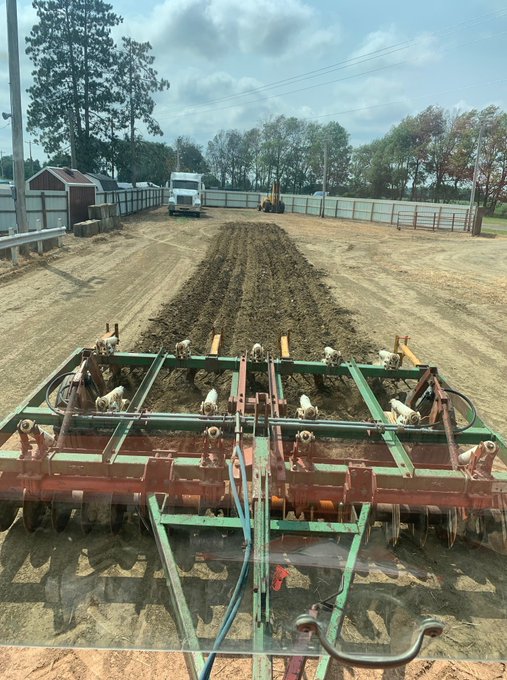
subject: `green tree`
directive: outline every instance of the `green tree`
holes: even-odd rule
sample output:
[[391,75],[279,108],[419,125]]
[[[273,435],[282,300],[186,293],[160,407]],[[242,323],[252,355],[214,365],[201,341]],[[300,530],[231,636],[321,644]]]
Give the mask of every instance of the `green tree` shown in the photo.
[[336,193],[343,189],[348,180],[352,148],[349,143],[349,135],[339,123],[333,121],[323,126],[316,126],[312,132],[312,170],[321,185],[323,173],[324,145],[327,144],[328,150],[328,172],[327,185],[330,193]]
[[209,169],[207,162],[203,155],[202,148],[188,137],[184,136],[177,137],[175,144],[176,151],[179,161],[179,170],[183,172],[208,173]]
[[100,0],[33,0],[38,19],[27,39],[27,52],[34,66],[32,73],[33,83],[28,90],[30,97],[28,112],[28,131],[35,133],[47,154],[55,154],[69,144],[71,125],[74,131],[77,161],[80,169],[86,171],[95,169],[100,141],[104,131],[102,116],[110,112],[114,104],[114,93],[112,85],[113,69],[115,62],[114,44],[110,30],[123,20],[112,11],[112,6]]
[[[11,155],[7,155],[2,157],[0,173],[0,178],[12,180],[13,178],[13,160]],[[25,159],[24,164],[24,174],[26,180],[39,171],[42,167],[40,161],[36,159],[33,160],[33,168],[30,159]]]
[[129,131],[131,162],[130,176],[132,184],[136,186],[137,172],[137,151],[136,122],[143,121],[151,135],[162,135],[163,133],[158,123],[152,116],[155,105],[155,101],[152,96],[155,92],[169,89],[170,85],[169,81],[159,77],[153,66],[154,56],[150,53],[152,48],[149,42],[139,43],[127,37],[122,37],[122,47],[117,56],[117,67],[116,90],[120,113],[119,117],[121,127],[126,127]]
[[[136,165],[138,177],[138,181],[150,181],[159,186],[164,186],[169,179],[171,173],[176,167],[176,154],[173,148],[164,143],[147,141],[139,138],[136,141]],[[117,141],[117,154],[116,158],[118,177],[119,181],[130,182],[131,174],[131,147],[130,138]]]
[[225,189],[229,171],[228,144],[227,131],[221,130],[208,142],[206,156],[210,170],[219,178],[220,188]]
[[493,214],[498,202],[504,195],[507,185],[507,114],[495,106],[490,106],[480,112],[477,124],[483,128],[483,140],[480,153],[478,184],[479,195],[483,206],[489,214]]

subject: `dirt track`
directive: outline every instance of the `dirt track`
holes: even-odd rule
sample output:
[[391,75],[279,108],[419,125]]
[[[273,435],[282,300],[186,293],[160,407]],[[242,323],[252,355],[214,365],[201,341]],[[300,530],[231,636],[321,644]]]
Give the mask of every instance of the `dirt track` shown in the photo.
[[[1,283],[2,289],[0,327],[2,341],[0,407],[4,412],[18,401],[77,345],[92,342],[105,321],[120,321],[123,349],[135,346],[150,317],[173,318],[164,336],[169,343],[190,333],[197,349],[204,348],[210,322],[226,323],[229,318],[236,318],[234,329],[224,328],[227,348],[238,350],[258,339],[273,347],[284,324],[297,322],[300,311],[307,317],[312,315],[312,295],[327,312],[323,323],[315,322],[316,335],[308,338],[294,336],[293,349],[299,355],[317,354],[328,332],[344,353],[361,353],[388,344],[396,331],[411,334],[415,348],[424,360],[437,362],[451,381],[475,398],[487,420],[505,434],[506,341],[505,302],[507,298],[506,239],[473,240],[465,236],[400,232],[384,227],[290,215],[267,217],[251,211],[210,210],[203,220],[178,219],[170,222],[162,211],[133,218],[121,234],[77,243],[68,237],[69,249],[18,276]],[[229,254],[241,264],[226,275],[218,274],[213,304],[202,310],[196,297],[192,306],[199,309],[199,323],[196,327],[190,304],[174,314],[175,306],[163,306],[180,290],[179,301],[186,299],[185,283],[224,221],[259,223],[242,229],[255,232],[251,247],[267,262],[250,279],[277,271],[270,259],[279,248],[290,264],[291,245],[263,223],[280,223],[314,265],[325,272],[329,288],[314,286],[302,311],[288,305],[292,285],[301,286],[302,271],[294,284],[290,281],[291,264],[277,274],[270,297],[259,300],[255,286],[242,291],[242,272],[249,259],[232,238]],[[124,653],[27,651],[22,654],[5,650],[2,657],[5,678],[106,677],[163,677],[168,657]],[[406,677],[489,678],[503,677],[504,665],[474,667],[468,663],[460,671],[440,662],[415,664]],[[224,660],[217,666],[221,679],[236,676],[242,663]],[[248,299],[256,310],[270,304],[275,329],[267,317],[250,316]],[[153,325],[143,343],[158,344],[160,329]],[[171,676],[184,677],[178,657],[171,657]],[[264,338],[247,338],[243,329],[259,326]],[[348,332],[355,326],[364,339]],[[278,304],[276,294],[280,286],[284,292]],[[214,308],[228,311],[217,317]],[[355,678],[374,677],[355,672]],[[195,275],[206,269],[206,262]]]

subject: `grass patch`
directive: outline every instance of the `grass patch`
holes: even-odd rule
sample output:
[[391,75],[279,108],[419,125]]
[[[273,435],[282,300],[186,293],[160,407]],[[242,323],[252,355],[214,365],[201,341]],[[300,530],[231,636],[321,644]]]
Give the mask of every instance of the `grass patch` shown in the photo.
[[483,219],[483,223],[493,225],[498,225],[505,224],[506,228],[507,226],[507,217],[503,217],[492,215],[494,216],[484,216]]

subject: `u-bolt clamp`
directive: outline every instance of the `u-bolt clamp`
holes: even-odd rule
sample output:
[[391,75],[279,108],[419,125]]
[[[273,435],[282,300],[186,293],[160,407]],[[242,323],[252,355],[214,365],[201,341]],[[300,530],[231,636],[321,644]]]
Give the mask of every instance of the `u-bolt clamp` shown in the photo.
[[321,626],[312,616],[305,614],[297,618],[296,627],[299,632],[316,634],[322,646],[332,658],[343,664],[361,668],[376,669],[374,668],[385,669],[403,666],[413,661],[421,649],[424,637],[439,637],[443,631],[444,625],[440,622],[432,618],[426,618],[419,624],[417,637],[413,645],[404,652],[398,655],[380,656],[373,655],[349,654],[336,649],[327,638]]

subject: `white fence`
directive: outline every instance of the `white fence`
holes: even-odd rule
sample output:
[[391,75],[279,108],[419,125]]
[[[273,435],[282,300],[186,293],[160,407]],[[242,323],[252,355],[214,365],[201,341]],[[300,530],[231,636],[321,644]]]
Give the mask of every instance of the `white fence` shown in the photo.
[[[27,217],[29,230],[56,228],[60,226],[68,226],[68,194],[64,191],[52,191],[26,190]],[[164,201],[164,190],[159,188],[138,188],[140,189],[120,190],[109,192],[96,191],[95,203],[104,203],[113,202],[119,205],[119,214],[123,216],[161,205]],[[0,233],[8,233],[9,229],[16,228],[15,203],[9,190],[0,190]]]
[[119,208],[119,214],[122,216],[128,215],[150,208],[159,206],[168,202],[164,195],[164,189],[160,188],[140,188],[133,189],[110,191],[106,192],[96,191],[96,203],[116,203]]
[[[59,191],[46,191],[26,190],[26,202],[28,225],[29,230],[49,229],[67,225],[68,219],[67,193]],[[15,204],[10,192],[2,190],[0,194],[0,232],[7,232],[11,229],[16,227],[16,221]]]
[[[353,220],[394,224],[399,224],[399,214],[403,215],[402,226],[424,227],[425,224],[434,224],[436,229],[450,229],[452,224],[468,225],[469,209],[462,205],[368,199],[333,197],[327,196],[324,203],[324,216]],[[215,190],[205,190],[204,195],[204,205],[208,207],[255,208],[266,194],[255,192],[242,192]],[[322,211],[322,197],[282,194],[286,211],[311,215],[320,215]]]

